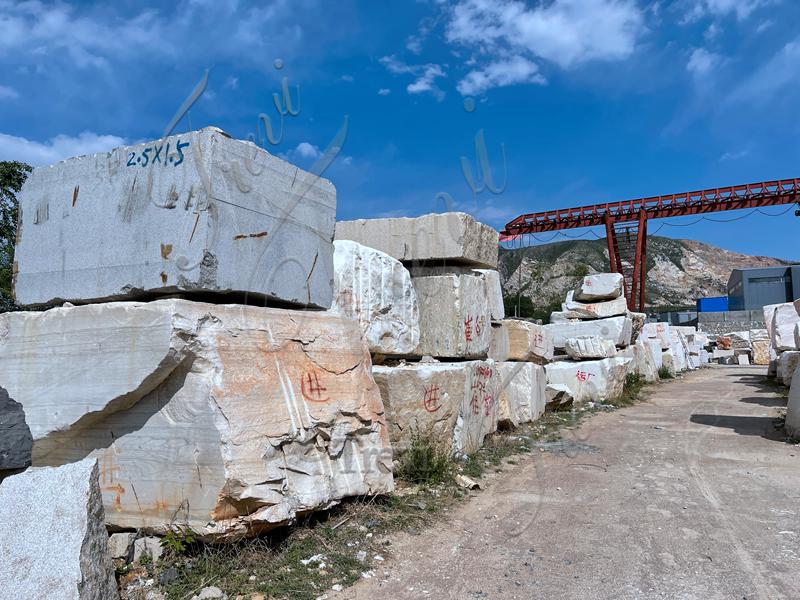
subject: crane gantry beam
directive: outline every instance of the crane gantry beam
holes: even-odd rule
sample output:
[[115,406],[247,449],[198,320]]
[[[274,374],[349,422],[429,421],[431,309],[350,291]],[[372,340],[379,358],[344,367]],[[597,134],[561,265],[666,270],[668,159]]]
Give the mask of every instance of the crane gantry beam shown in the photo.
[[709,189],[564,209],[525,214],[509,222],[501,233],[500,240],[505,242],[526,234],[605,225],[611,267],[612,271],[622,273],[625,278],[625,288],[629,309],[633,310],[637,304],[640,311],[644,310],[646,268],[645,269],[647,224],[648,219],[676,217],[725,211],[789,204],[800,202],[800,179],[795,178]]

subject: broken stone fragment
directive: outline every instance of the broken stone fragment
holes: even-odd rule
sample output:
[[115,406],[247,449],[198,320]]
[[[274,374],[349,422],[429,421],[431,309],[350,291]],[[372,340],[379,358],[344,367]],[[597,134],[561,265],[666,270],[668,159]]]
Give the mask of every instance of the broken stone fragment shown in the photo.
[[336,204],[335,187],[327,180],[298,168],[248,141],[236,140],[215,127],[208,128],[98,154],[72,158],[48,167],[38,167],[29,175],[19,195],[21,219],[15,254],[18,269],[15,292],[20,305],[118,300],[179,293],[237,293],[299,305],[329,308],[331,300],[333,239]]
[[545,411],[546,397],[545,393],[546,379],[544,368],[540,365],[528,362],[504,362],[496,364],[501,382],[501,389],[499,395],[499,410],[498,423],[508,427],[516,427],[524,423],[534,421]]
[[509,345],[507,360],[514,361],[528,361],[543,364],[554,359],[554,350],[553,337],[546,327],[532,322],[515,319],[505,319],[499,323],[506,331]]
[[408,363],[397,367],[373,366],[373,376],[381,392],[393,449],[401,454],[408,448],[415,433],[430,437],[456,452],[471,453],[480,448],[486,435],[497,430],[498,398],[501,382],[494,360],[450,363]]
[[33,442],[31,432],[26,422],[25,415],[22,405],[12,399],[4,388],[0,387],[0,481],[6,476],[19,470],[25,469],[31,465],[31,459]]
[[546,384],[545,392],[546,400],[546,411],[556,411],[568,409],[572,407],[574,400],[572,393],[569,387],[563,384]]
[[640,339],[645,324],[648,316],[644,313],[632,312],[626,312],[632,321],[632,328],[631,343],[633,344]]
[[616,345],[610,340],[592,336],[579,336],[581,337],[567,338],[565,341],[565,351],[573,360],[595,359],[606,358],[614,356],[617,351]]
[[560,361],[545,365],[548,385],[561,384],[568,387],[576,403],[582,404],[589,401],[602,402],[618,398],[622,393],[627,373],[627,366],[631,359],[622,357],[616,357],[599,360],[578,362]]
[[108,546],[109,548],[109,556],[113,559],[122,559],[127,561],[131,557],[131,553],[136,537],[136,533],[126,532],[119,533],[114,533],[109,536]]
[[412,354],[416,356],[428,355],[438,358],[483,358],[487,356],[489,347],[491,320],[491,313],[483,280],[478,275],[457,274],[438,276],[416,277],[412,279],[417,296],[420,318],[420,343]]
[[615,299],[623,296],[623,276],[618,273],[597,273],[583,277],[574,294],[574,300],[581,302],[595,302]]
[[104,511],[99,482],[99,471],[96,459],[87,459],[55,468],[34,468],[6,478],[0,485],[0,555],[2,559],[0,570],[0,587],[4,598],[30,598],[74,600],[110,600],[118,598],[114,569],[108,554],[108,536],[104,524]]
[[447,263],[493,269],[497,268],[499,245],[499,233],[489,226],[479,222],[466,213],[448,212],[409,218],[364,219],[351,221],[337,221],[335,239],[351,240],[379,250],[401,261],[432,261],[434,267],[437,261],[447,261]]
[[768,340],[756,340],[752,342],[753,364],[760,365],[770,365],[770,341]]
[[331,311],[357,321],[372,353],[391,355],[411,353],[419,343],[419,312],[416,294],[408,270],[397,260],[384,253],[351,241],[343,240],[334,242],[334,294]]
[[[15,365],[9,390],[23,406],[34,434],[33,465],[69,464],[86,456],[97,457],[107,521],[111,527],[163,534],[176,527],[194,532],[196,538],[209,541],[237,538],[290,522],[299,514],[330,507],[343,497],[392,491],[391,454],[380,395],[370,373],[370,357],[356,322],[328,312],[282,310],[236,305],[214,305],[181,300],[160,300],[148,303],[114,303],[55,309],[40,313],[6,313],[9,334],[0,346],[0,364]],[[155,348],[171,348],[176,339],[183,344],[171,362],[152,359],[149,373],[142,360]],[[74,390],[79,383],[94,400],[90,405]],[[27,371],[49,375],[25,379]],[[93,336],[104,343],[86,343]],[[135,348],[151,349],[141,354]]]
[[562,305],[562,309],[570,318],[593,319],[613,317],[627,314],[628,310],[625,298],[621,296],[612,300],[599,301],[590,303],[579,302],[573,299],[573,291],[568,291],[566,300]]
[[626,316],[620,316],[611,318],[562,323],[553,323],[542,326],[553,334],[554,348],[564,350],[566,339],[585,336],[591,336],[611,340],[617,347],[624,347],[630,345],[632,332],[632,320]]

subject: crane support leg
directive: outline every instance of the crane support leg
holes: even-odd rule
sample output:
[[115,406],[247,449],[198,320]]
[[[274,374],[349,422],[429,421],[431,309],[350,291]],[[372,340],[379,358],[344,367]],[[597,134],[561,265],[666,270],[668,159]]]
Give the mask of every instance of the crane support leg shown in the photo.
[[638,306],[638,311],[643,312],[644,308],[644,294],[646,270],[644,260],[646,249],[646,227],[647,215],[644,210],[640,210],[639,214],[633,270],[630,286],[631,293],[627,296],[628,308],[632,311],[636,311]]

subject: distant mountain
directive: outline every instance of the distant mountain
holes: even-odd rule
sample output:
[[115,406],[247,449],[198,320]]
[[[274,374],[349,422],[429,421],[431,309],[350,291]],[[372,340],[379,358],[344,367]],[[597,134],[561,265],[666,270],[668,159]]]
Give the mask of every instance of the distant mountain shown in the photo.
[[[732,270],[738,268],[778,266],[792,263],[778,258],[739,254],[697,241],[648,236],[646,302],[648,308],[685,307],[694,306],[697,298],[727,295],[727,280]],[[609,263],[606,239],[593,240],[571,240],[512,250],[501,249],[499,267],[505,295],[516,297],[518,289],[538,309],[551,310],[562,302],[567,291],[574,288],[579,278],[588,273],[609,271]]]

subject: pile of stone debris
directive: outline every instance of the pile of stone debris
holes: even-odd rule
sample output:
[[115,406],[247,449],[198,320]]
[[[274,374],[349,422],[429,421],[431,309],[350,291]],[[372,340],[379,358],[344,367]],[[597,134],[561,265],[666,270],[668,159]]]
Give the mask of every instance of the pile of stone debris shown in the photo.
[[[697,333],[645,321],[644,315],[627,312],[621,275],[588,274],[547,326],[505,317],[497,266],[498,232],[462,213],[335,223],[336,191],[330,182],[212,127],[195,132],[35,169],[20,194],[21,217],[16,248],[15,287],[18,304],[51,309],[0,314],[0,480],[0,528],[0,553],[7,564],[27,564],[26,591],[54,589],[63,598],[116,597],[109,555],[125,561],[158,550],[158,541],[147,537],[189,531],[198,540],[225,543],[293,522],[298,515],[329,508],[345,497],[392,493],[395,458],[405,451],[413,430],[428,429],[457,454],[474,453],[496,429],[534,421],[550,406],[606,401],[620,395],[629,372],[654,382],[663,366],[674,372],[700,366]],[[52,545],[55,513],[71,531]],[[35,511],[19,511],[18,499],[40,497]],[[44,561],[62,564],[64,569],[39,568]],[[7,578],[0,574],[0,588],[14,590]],[[151,151],[159,162],[137,160]]]

